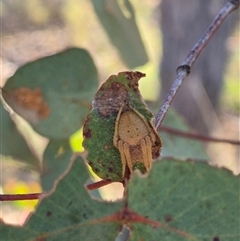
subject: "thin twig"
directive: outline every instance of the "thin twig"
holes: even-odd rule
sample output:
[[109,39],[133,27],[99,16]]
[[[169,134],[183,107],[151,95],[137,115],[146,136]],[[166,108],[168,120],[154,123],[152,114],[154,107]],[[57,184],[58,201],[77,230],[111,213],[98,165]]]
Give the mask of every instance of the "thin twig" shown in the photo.
[[211,142],[226,143],[234,145],[240,145],[240,141],[236,140],[225,139],[221,138],[216,138],[203,135],[199,134],[182,131],[172,128],[164,126],[161,126],[160,129],[163,132],[171,133],[172,134],[183,137],[183,138],[194,139],[202,141]]
[[158,130],[171,104],[177,92],[181,86],[183,81],[189,74],[192,66],[203,49],[217,30],[221,25],[226,18],[230,13],[238,8],[240,3],[240,0],[229,0],[226,4],[220,11],[205,33],[204,34],[194,46],[190,52],[187,57],[183,62],[177,69],[177,76],[163,103],[162,107],[161,107],[156,116],[155,122],[155,126],[157,130]]
[[43,193],[31,193],[29,194],[0,194],[0,201],[11,201],[28,200],[32,200],[39,199],[39,196]]
[[113,181],[104,180],[100,180],[100,181],[93,183],[87,185],[87,188],[89,191],[97,189],[112,183]]

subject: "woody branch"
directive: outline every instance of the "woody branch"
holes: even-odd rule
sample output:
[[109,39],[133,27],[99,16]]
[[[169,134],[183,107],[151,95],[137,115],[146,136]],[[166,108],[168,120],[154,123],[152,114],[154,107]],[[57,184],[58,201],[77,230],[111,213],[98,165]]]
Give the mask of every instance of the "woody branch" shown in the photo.
[[207,45],[211,38],[218,29],[222,24],[226,18],[230,13],[238,8],[240,4],[240,0],[229,0],[226,4],[220,11],[208,28],[201,38],[198,41],[191,50],[187,57],[177,69],[177,75],[172,86],[167,94],[163,103],[155,118],[155,126],[157,130],[159,129],[162,122],[175,96],[182,84],[184,79],[189,75],[192,66],[206,45]]

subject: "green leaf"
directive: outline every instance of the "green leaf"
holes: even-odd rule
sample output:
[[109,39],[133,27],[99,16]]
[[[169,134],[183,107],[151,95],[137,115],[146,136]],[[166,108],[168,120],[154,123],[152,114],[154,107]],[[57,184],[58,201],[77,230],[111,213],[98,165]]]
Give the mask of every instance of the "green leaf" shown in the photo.
[[53,187],[54,183],[59,177],[61,175],[65,172],[70,162],[72,154],[72,151],[70,146],[69,141],[59,141],[51,140],[45,150],[43,158],[43,170],[41,175],[41,179],[42,187],[43,191],[46,192],[50,191]]
[[36,156],[34,156],[32,152],[29,148],[25,140],[21,134],[18,131],[15,124],[11,118],[10,117],[9,113],[4,109],[2,104],[0,100],[0,150],[0,154],[6,156],[10,156],[15,159],[29,164],[34,167],[38,169],[40,168],[39,165],[39,161]]
[[99,240],[114,240],[121,229],[121,225],[117,222],[111,222],[100,220],[103,218],[114,213],[123,207],[123,203],[105,203],[92,200],[88,193],[83,185],[89,176],[85,166],[83,160],[77,159],[74,163],[68,175],[61,180],[54,193],[41,201],[35,213],[30,218],[24,227],[20,228],[2,224],[1,229],[1,238],[5,241],[17,241],[21,240],[28,241],[32,240],[57,241],[65,241],[82,240],[86,241]]
[[132,232],[131,241],[140,239],[145,240],[164,240],[183,241],[187,240],[198,241],[213,241],[218,240],[231,241],[240,239],[239,227],[240,223],[239,217],[240,199],[239,192],[240,182],[240,178],[232,175],[231,171],[211,167],[205,163],[201,162],[183,162],[175,161],[169,160],[158,161],[154,164],[153,168],[148,177],[144,178],[135,175],[129,184],[128,191],[129,195],[128,200],[128,204],[130,209],[144,217],[155,222],[155,226],[138,223],[131,223]]
[[238,211],[240,207],[239,193],[240,179],[227,170],[214,168],[203,162],[184,162],[167,159],[155,162],[152,170],[147,177],[140,177],[136,173],[129,182],[127,203],[121,202],[112,203],[102,202],[91,199],[83,185],[89,176],[83,162],[80,158],[74,162],[70,172],[61,180],[54,193],[50,196],[42,199],[36,211],[22,228],[1,224],[1,237],[4,241],[27,240],[43,240],[47,241],[60,240],[104,240],[114,240],[118,236],[118,240],[126,240],[130,232],[130,240],[155,240],[184,241],[209,241],[222,240],[226,241],[239,240],[240,236],[239,229],[240,220]]
[[[95,95],[93,102],[93,108],[89,115],[86,118],[83,129],[83,133],[84,137],[83,146],[88,152],[87,161],[97,175],[103,179],[115,181],[123,181],[122,168],[123,168],[119,150],[114,146],[113,142],[115,131],[115,124],[118,113],[121,107],[124,107],[124,111],[129,110],[137,110],[145,119],[147,123],[152,123],[153,115],[148,109],[143,99],[142,98],[138,88],[138,83],[139,79],[146,75],[139,72],[127,72],[122,72],[117,75],[110,76],[106,82],[104,82]],[[155,156],[155,158],[159,156],[161,144],[160,139],[156,139],[156,150],[152,150],[152,152]],[[142,173],[146,172],[145,166],[139,161],[133,164],[133,169],[139,169]]]
[[6,101],[15,111],[29,122],[36,132],[51,139],[66,139],[72,134],[81,128],[85,117],[91,108],[91,100],[97,88],[98,84],[97,70],[91,57],[87,51],[83,49],[72,48],[60,53],[31,62],[18,69],[14,75],[8,79],[3,89],[3,96]]
[[132,69],[136,67],[144,64],[148,62],[148,57],[139,31],[135,19],[135,15],[134,10],[129,0],[124,0],[122,6],[121,10],[120,6],[116,0],[92,0],[93,5],[100,22],[106,31],[109,38],[111,42],[118,50],[121,57],[125,63],[128,68]]
[[[169,156],[174,157],[178,159],[184,159],[188,158],[197,159],[207,160],[209,159],[207,155],[203,145],[200,141],[187,138],[183,138],[166,132],[162,132],[160,128],[159,132],[163,142],[163,149],[161,155],[163,157]],[[164,126],[171,127],[175,129],[184,131],[189,132],[191,131],[190,127],[184,121],[177,113],[172,110],[169,110],[164,120],[162,125]]]
[[114,181],[122,180],[122,168],[120,154],[118,150],[113,146],[114,125],[116,118],[116,116],[111,117],[106,121],[98,116],[97,110],[92,110],[89,116],[87,117],[84,128],[84,139],[83,144],[84,148],[88,151],[87,159],[89,164],[92,168],[92,169],[97,175],[103,179],[116,180]]

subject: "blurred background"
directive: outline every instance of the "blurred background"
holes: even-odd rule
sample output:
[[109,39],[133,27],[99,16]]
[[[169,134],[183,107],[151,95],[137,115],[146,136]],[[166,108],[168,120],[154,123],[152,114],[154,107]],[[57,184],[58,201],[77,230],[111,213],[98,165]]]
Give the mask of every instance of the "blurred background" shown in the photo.
[[[1,0],[1,86],[3,86],[8,77],[12,76],[19,67],[30,61],[53,54],[73,46],[85,48],[90,52],[98,68],[100,80],[104,81],[111,75],[124,70],[136,70],[146,73],[147,77],[140,82],[140,89],[144,98],[148,101],[157,101],[159,108],[174,79],[177,67],[181,64],[195,43],[202,35],[226,1],[222,0],[201,1],[197,0],[156,0],[130,1],[135,13],[135,19],[149,60],[140,66],[129,66],[114,45],[100,22],[92,1],[76,0]],[[199,133],[227,139],[239,139],[239,131],[240,89],[239,85],[240,69],[240,62],[239,12],[235,11],[225,22],[195,63],[190,75],[185,81],[173,102],[173,106],[183,117],[193,130]],[[40,192],[39,174],[29,168],[24,164],[2,156],[0,166],[0,191],[6,193],[23,193]],[[227,167],[235,173],[239,173],[239,148],[228,144],[204,144],[211,160]],[[28,214],[36,205],[37,201],[0,203],[0,217],[6,222],[17,224],[22,224]],[[116,1],[125,17],[129,19],[128,1],[122,0]],[[40,159],[48,140],[37,135],[37,142],[39,146],[38,155]],[[131,53],[131,49],[126,46],[127,51]]]

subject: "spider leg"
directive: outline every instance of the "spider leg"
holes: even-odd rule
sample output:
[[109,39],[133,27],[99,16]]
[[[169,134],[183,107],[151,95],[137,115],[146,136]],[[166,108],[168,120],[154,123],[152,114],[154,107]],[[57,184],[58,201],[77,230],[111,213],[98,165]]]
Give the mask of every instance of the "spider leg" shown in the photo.
[[149,136],[148,135],[145,139],[147,147],[148,164],[148,169],[150,169],[152,165],[152,143]]
[[124,151],[125,156],[127,164],[129,168],[131,174],[133,171],[133,167],[130,153],[129,146],[127,143],[123,143]]
[[140,144],[142,152],[143,159],[143,163],[147,171],[148,171],[148,161],[147,148],[145,139],[142,139],[140,142]]
[[127,162],[126,158],[124,154],[124,148],[123,141],[119,140],[118,143],[118,148],[120,153],[122,165],[122,176],[124,179],[125,173]]
[[152,157],[151,150],[152,144],[149,136],[148,136],[144,139],[142,139],[140,143],[142,151],[143,158],[143,162],[145,167],[147,171],[150,169],[152,162]]
[[119,136],[118,133],[119,121],[122,113],[123,107],[123,105],[121,105],[121,106],[118,113],[115,123],[115,131],[113,141],[114,146],[117,147],[118,145]]

